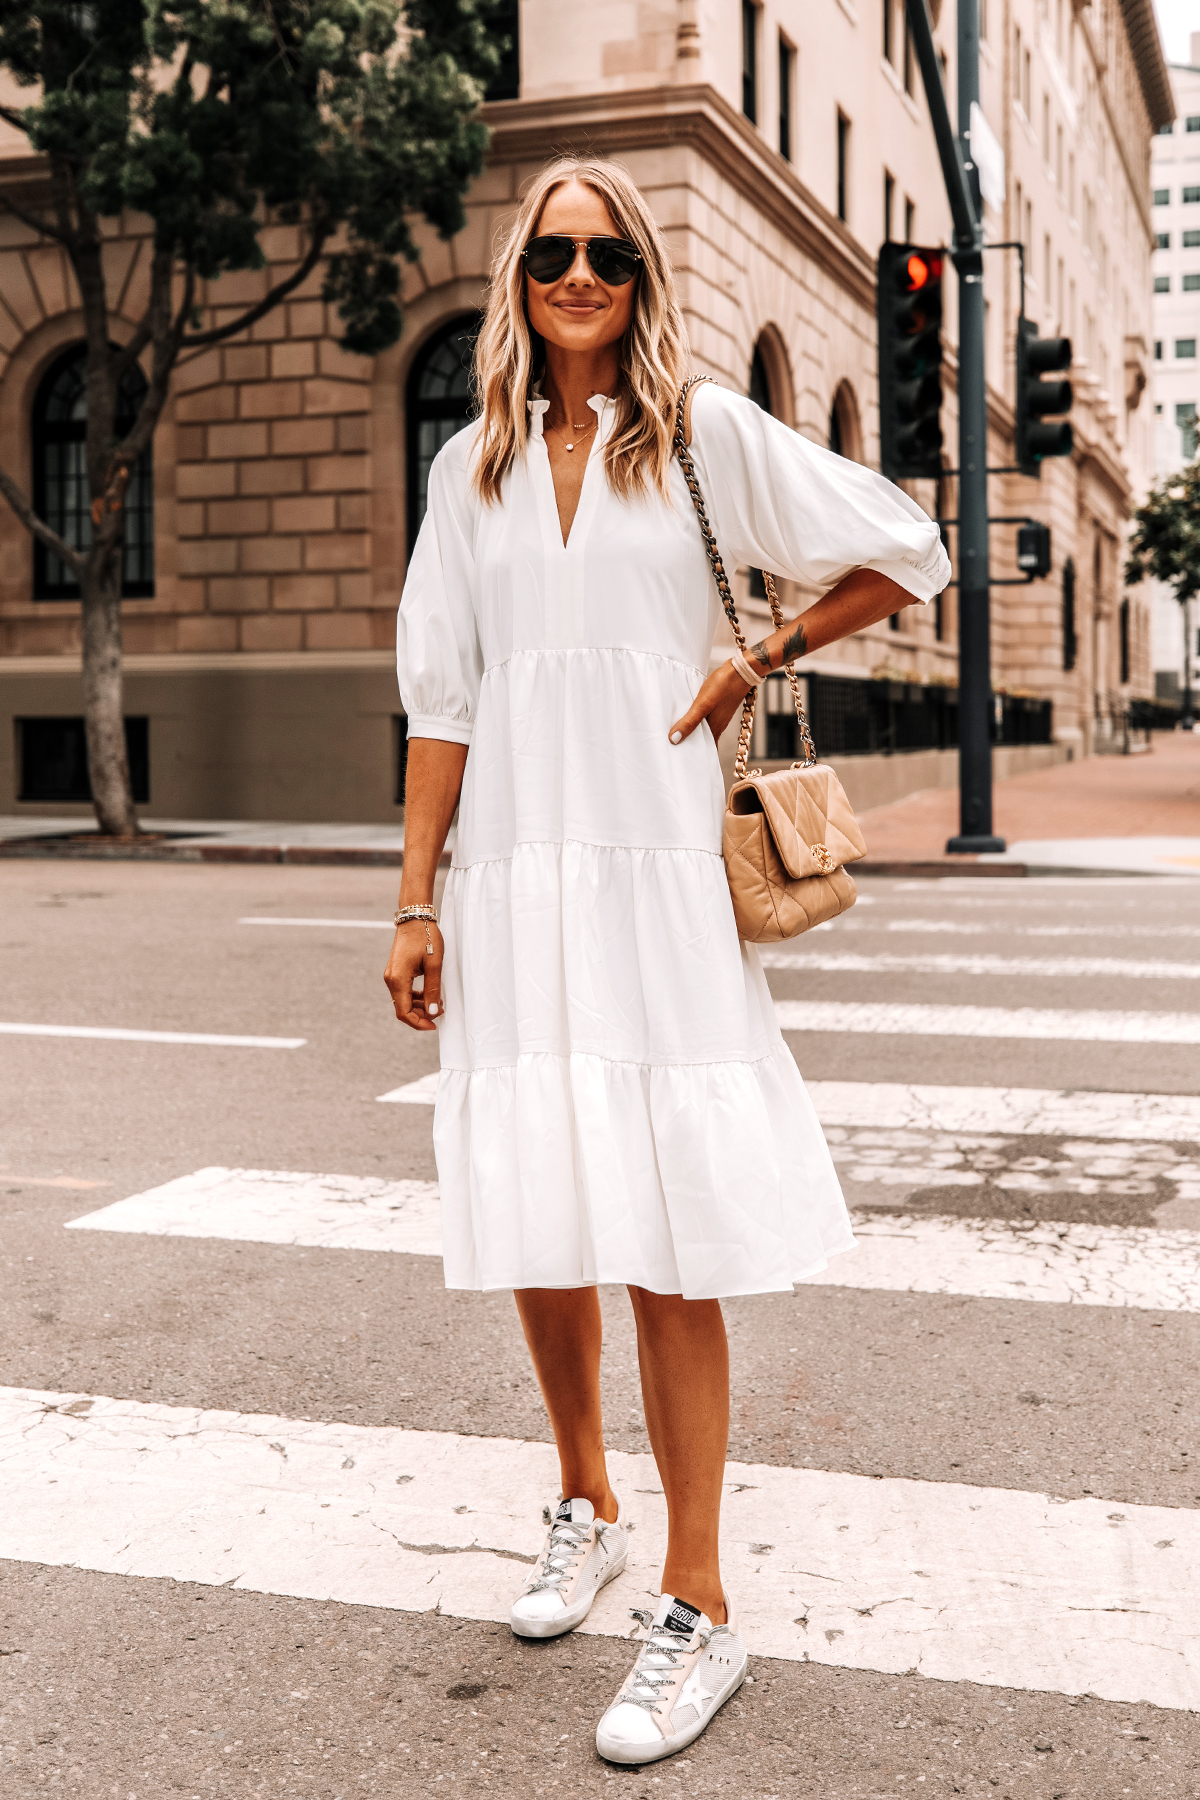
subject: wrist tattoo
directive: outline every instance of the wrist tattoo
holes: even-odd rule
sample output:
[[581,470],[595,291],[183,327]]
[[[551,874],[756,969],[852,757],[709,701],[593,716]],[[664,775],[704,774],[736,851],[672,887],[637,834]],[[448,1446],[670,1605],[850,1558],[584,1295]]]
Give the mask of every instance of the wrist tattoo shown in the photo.
[[748,654],[754,658],[764,669],[770,670],[772,665],[769,651],[765,641],[761,641],[750,647]]
[[785,665],[790,662],[804,655],[807,649],[806,633],[802,623],[798,622],[794,628],[785,639],[782,650],[781,663]]

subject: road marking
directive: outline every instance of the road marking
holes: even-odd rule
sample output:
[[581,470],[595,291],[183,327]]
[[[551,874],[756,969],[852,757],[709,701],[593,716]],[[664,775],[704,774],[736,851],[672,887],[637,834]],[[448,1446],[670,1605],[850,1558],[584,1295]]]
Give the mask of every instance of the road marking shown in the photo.
[[813,1081],[806,1084],[823,1126],[968,1132],[1087,1137],[1149,1142],[1200,1141],[1200,1101],[1199,1097],[1096,1091]]
[[[1065,925],[1025,926],[1018,925],[916,918],[892,920],[885,925],[880,922],[864,923],[857,929],[868,930],[885,929],[889,932],[964,935],[996,935],[1002,930],[1005,936],[1018,936],[1077,939],[1094,936],[1108,938],[1178,938],[1200,937],[1200,928],[1177,925],[1169,927],[1152,927],[1121,925],[1089,925],[1085,923]],[[844,918],[836,922],[840,926],[847,922],[854,929],[857,922]]]
[[[1064,1135],[1151,1141],[1200,1140],[1200,1098],[1131,1093],[810,1081],[805,1084],[823,1125],[1046,1135]],[[439,1077],[436,1071],[377,1097],[379,1101],[434,1105]]]
[[[556,1453],[546,1444],[298,1420],[0,1388],[0,1556],[42,1564],[502,1622],[541,1538],[540,1508],[559,1483]],[[1200,1580],[1200,1511],[1051,1498],[1028,1492],[730,1463],[723,1502],[722,1557],[753,1654],[884,1672],[917,1670],[925,1677],[1198,1709],[1200,1662],[1193,1598]],[[665,1510],[652,1457],[614,1453],[609,1464],[633,1524],[628,1574],[602,1591],[582,1629],[589,1634],[627,1637],[630,1609],[655,1591],[665,1545]]]
[[801,1285],[825,1285],[870,1290],[963,1295],[967,1297],[1189,1312],[1200,1312],[1200,1232],[1042,1222],[1020,1223],[993,1220],[857,1214],[852,1221],[858,1247]]
[[1103,977],[1200,980],[1200,962],[1136,961],[1104,957],[1023,958],[988,955],[921,954],[915,955],[832,953],[764,948],[759,952],[764,967],[775,969],[809,969],[821,972],[854,973],[918,973],[938,975],[1006,976],[1059,979]]
[[336,918],[244,917],[237,920],[240,925],[263,926],[349,928],[394,931],[393,922],[385,920]]
[[294,1049],[304,1046],[307,1040],[300,1038],[292,1038],[190,1033],[75,1026],[63,1026],[0,1022],[0,1034],[119,1041],[199,1045],[215,1047]]
[[61,1176],[51,1178],[26,1176],[0,1169],[0,1184],[15,1184],[22,1187],[29,1186],[47,1187],[70,1190],[90,1190],[102,1187],[112,1186],[111,1182]]
[[320,1174],[207,1167],[69,1222],[69,1228],[231,1240],[335,1249],[340,1248],[441,1256],[441,1237],[437,1183],[425,1181],[398,1181]]
[[846,1002],[775,1001],[775,1010],[781,1029],[789,1031],[967,1037],[981,1039],[1053,1040],[1104,1043],[1200,1044],[1200,1013],[1108,1011]]
[[440,1071],[435,1071],[430,1074],[396,1088],[376,1097],[379,1102],[430,1105],[435,1104]]
[[[1086,1225],[858,1214],[854,1226],[860,1248],[836,1259],[814,1284],[886,1291],[962,1294],[969,1297],[1200,1312],[1200,1233]],[[438,1189],[434,1183],[210,1167],[70,1221],[68,1228],[441,1256]],[[955,1170],[954,1186],[977,1184],[983,1176]],[[930,1185],[919,1170],[902,1171],[907,1186]]]

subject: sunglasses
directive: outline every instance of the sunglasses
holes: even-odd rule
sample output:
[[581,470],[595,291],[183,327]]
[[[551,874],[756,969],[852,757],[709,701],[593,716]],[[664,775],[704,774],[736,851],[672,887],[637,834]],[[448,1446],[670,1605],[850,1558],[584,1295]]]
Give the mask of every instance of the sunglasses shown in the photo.
[[621,238],[599,236],[578,241],[567,235],[549,235],[533,238],[522,253],[528,275],[541,285],[551,284],[565,275],[574,262],[577,244],[583,244],[589,265],[597,278],[607,286],[623,286],[634,278],[643,259],[632,244]]

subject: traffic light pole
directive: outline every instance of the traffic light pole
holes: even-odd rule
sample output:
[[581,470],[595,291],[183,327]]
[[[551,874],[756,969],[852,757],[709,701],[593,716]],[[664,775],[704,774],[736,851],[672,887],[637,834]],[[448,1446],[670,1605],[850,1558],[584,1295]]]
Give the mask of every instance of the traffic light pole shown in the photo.
[[1006,846],[992,831],[992,784],[989,557],[987,490],[987,411],[984,347],[983,234],[978,175],[970,156],[969,131],[972,105],[979,102],[979,0],[958,0],[958,135],[951,130],[927,0],[906,0],[908,17],[935,134],[954,225],[953,260],[958,274],[959,342],[958,353],[959,481],[959,707],[960,833],[947,842],[948,853],[998,852]]

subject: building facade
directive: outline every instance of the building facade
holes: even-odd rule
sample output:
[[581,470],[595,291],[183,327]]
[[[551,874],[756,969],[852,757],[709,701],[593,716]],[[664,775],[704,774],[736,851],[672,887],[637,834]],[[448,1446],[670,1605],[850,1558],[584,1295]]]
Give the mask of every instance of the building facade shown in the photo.
[[[245,335],[183,363],[138,492],[126,571],[127,711],[143,800],[157,817],[394,819],[402,796],[404,730],[392,672],[393,620],[433,454],[470,416],[466,363],[495,240],[530,173],[561,151],[620,157],[650,198],[674,257],[697,365],[821,443],[878,467],[874,261],[884,238],[945,245],[950,220],[901,0],[647,0],[523,0],[511,7],[517,50],[486,113],[493,135],[489,165],[469,194],[467,227],[448,244],[423,231],[421,261],[404,272],[405,328],[398,345],[373,360],[343,353],[316,277]],[[1042,517],[1053,526],[1054,568],[1046,581],[994,590],[994,686],[1051,701],[1058,739],[1088,752],[1123,696],[1151,688],[1148,602],[1121,589],[1121,537],[1154,459],[1150,405],[1141,403],[1150,357],[1150,140],[1172,103],[1149,0],[985,0],[981,105],[1007,160],[1006,199],[986,217],[990,241],[1023,243],[1027,308],[1043,332],[1066,330],[1075,340],[1075,453],[1034,482],[1004,474],[992,482],[993,513]],[[79,610],[61,576],[5,509],[0,513],[0,812],[78,812]],[[70,446],[79,427],[80,316],[63,256],[10,216],[0,216],[0,415],[9,469],[66,530],[80,504]],[[911,699],[956,682],[954,591],[810,660],[845,710],[875,673]],[[1013,464],[1013,351],[1020,290],[1017,253],[999,248],[987,258],[991,465]],[[145,295],[148,241],[133,217],[109,245],[117,331],[130,333]],[[202,298],[212,321],[260,295],[299,254],[293,227],[268,227],[266,270],[222,278]],[[955,516],[954,279],[947,279],[944,479],[914,484],[914,495],[939,518]],[[0,181],[33,193],[43,174],[12,137],[0,139]],[[955,25],[953,0],[932,7],[953,113]],[[1012,530],[996,527],[992,573],[1014,575]],[[736,577],[745,610],[766,613],[753,570]],[[757,750],[787,754],[763,718]]]
[[[1153,260],[1153,394],[1156,473],[1161,479],[1195,460],[1200,449],[1200,361],[1196,355],[1200,341],[1200,32],[1191,35],[1190,64],[1169,66],[1176,113],[1174,121],[1161,127],[1152,144],[1152,195],[1156,244]],[[1153,583],[1153,663],[1157,696],[1170,702],[1180,699],[1185,645],[1193,660],[1193,685],[1200,674],[1198,648],[1173,593]]]

